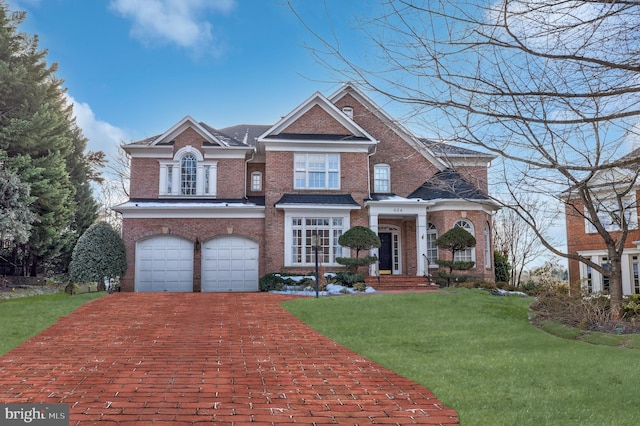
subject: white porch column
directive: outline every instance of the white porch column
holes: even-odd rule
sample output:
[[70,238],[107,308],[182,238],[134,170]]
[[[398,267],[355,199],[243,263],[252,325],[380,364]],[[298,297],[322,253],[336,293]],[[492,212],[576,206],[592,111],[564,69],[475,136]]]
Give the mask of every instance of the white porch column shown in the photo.
[[428,272],[425,268],[425,260],[427,255],[426,238],[427,224],[426,209],[421,210],[417,215],[416,228],[416,240],[417,248],[416,246],[417,260],[417,276],[425,276]]
[[[377,236],[378,232],[378,215],[371,213],[371,208],[369,211],[369,227]],[[376,263],[369,265],[369,276],[378,276],[378,261]],[[370,251],[370,255],[375,256],[379,258],[379,248],[372,248]]]

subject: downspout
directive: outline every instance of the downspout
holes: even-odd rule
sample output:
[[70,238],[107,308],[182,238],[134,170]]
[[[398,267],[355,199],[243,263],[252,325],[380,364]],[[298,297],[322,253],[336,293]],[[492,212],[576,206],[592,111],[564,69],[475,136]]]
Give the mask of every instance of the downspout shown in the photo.
[[376,154],[377,150],[377,144],[375,145],[372,153],[368,155],[367,169],[368,185],[368,198],[370,201],[371,197],[371,174],[370,176],[371,166],[370,168],[371,157]]
[[[249,159],[245,160],[244,169],[244,199],[246,200],[248,196],[248,175],[247,177],[248,169],[248,162],[252,161],[255,157],[256,149],[257,149],[254,145],[251,156]],[[243,143],[247,146],[248,138],[248,128],[243,139]]]

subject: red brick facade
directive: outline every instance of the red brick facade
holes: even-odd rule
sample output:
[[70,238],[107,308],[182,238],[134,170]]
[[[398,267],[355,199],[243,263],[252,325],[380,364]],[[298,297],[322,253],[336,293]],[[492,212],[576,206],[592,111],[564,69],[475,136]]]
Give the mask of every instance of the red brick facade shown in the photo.
[[[232,146],[192,120],[185,119],[178,127],[151,141],[143,141],[127,146],[131,156],[131,201],[123,207],[123,234],[127,248],[128,271],[122,281],[122,290],[136,291],[136,247],[141,241],[166,235],[176,236],[193,243],[194,247],[217,238],[230,235],[257,243],[259,250],[258,268],[260,276],[272,272],[310,272],[309,265],[297,265],[287,258],[290,243],[291,223],[287,223],[287,214],[297,216],[298,206],[277,206],[284,195],[324,197],[350,195],[357,205],[330,205],[324,210],[317,204],[306,204],[299,215],[309,217],[345,215],[351,225],[371,226],[371,211],[377,215],[375,226],[395,228],[399,240],[398,255],[401,260],[398,270],[404,275],[417,275],[434,271],[423,270],[421,255],[426,244],[422,221],[434,224],[439,234],[446,232],[461,218],[473,223],[477,245],[475,252],[476,268],[469,273],[478,279],[493,280],[493,258],[485,259],[485,227],[490,225],[490,210],[465,204],[458,204],[447,209],[442,208],[415,210],[407,196],[445,166],[423,147],[418,146],[415,138],[387,122],[385,116],[370,108],[358,92],[349,87],[345,95],[333,97],[338,100],[331,106],[326,98],[321,97],[303,113],[286,115],[277,133],[265,135],[257,142],[256,149],[236,143]],[[181,150],[192,150],[205,166],[207,171],[198,171],[197,180],[214,175],[217,192],[215,198],[199,197],[163,197],[158,188],[175,177],[172,173],[182,173],[176,154]],[[294,156],[301,152],[322,153],[324,148],[329,153],[339,153],[339,183],[337,188],[315,190],[295,188]],[[373,169],[376,164],[387,164],[390,169],[390,192],[403,199],[403,208],[387,210],[387,204],[372,202]],[[487,192],[487,168],[461,164],[456,168],[466,180]],[[199,250],[195,249],[193,260],[193,291],[200,291],[202,259]],[[319,135],[356,135],[354,142],[329,140],[324,143]],[[262,189],[254,192],[251,187],[251,175],[258,171],[262,178]],[[300,140],[277,139],[281,134],[302,135]],[[352,120],[340,112],[345,106],[353,109]],[[169,172],[160,170],[162,162],[174,164]],[[237,219],[228,215],[228,209],[239,212]],[[264,203],[252,204],[255,197],[264,197]],[[416,200],[427,206],[439,201]],[[325,269],[341,269],[336,265],[325,265]],[[161,146],[164,154],[154,158],[153,153],[160,152]],[[183,218],[173,208],[186,212]],[[209,202],[213,209],[205,209]],[[169,155],[167,145],[172,147]]]

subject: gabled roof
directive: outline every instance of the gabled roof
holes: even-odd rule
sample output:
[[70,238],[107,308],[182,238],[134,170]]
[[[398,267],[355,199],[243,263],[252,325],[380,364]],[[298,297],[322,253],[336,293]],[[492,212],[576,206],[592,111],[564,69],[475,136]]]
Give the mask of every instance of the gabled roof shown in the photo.
[[451,200],[455,199],[470,200],[490,200],[489,196],[468,182],[459,174],[450,168],[436,173],[427,181],[409,195],[408,198],[417,198],[425,200]]
[[444,170],[448,166],[423,143],[403,126],[390,116],[367,96],[351,83],[346,83],[342,85],[343,86],[328,98],[333,104],[345,96],[350,95],[363,105],[373,114],[422,155],[439,169]]
[[188,128],[195,130],[203,139],[204,144],[209,146],[232,147],[250,147],[241,140],[237,139],[202,122],[195,121],[191,116],[187,115],[162,134],[131,143],[125,146],[130,148],[139,147],[170,146],[178,135]]
[[[376,144],[378,142],[359,125],[336,107],[332,102],[319,92],[316,92],[310,97],[268,129],[258,138],[258,142],[268,143],[274,141],[286,142],[289,141],[316,141],[320,140],[341,142],[348,141],[368,145]],[[338,134],[321,134],[307,133],[303,134],[290,132],[286,132],[286,129],[316,106],[321,108],[346,130]]]

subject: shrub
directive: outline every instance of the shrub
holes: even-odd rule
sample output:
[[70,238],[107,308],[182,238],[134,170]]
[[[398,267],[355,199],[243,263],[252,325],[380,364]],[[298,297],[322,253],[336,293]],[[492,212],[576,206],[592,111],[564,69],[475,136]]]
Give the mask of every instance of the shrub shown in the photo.
[[346,287],[353,287],[357,283],[364,282],[364,275],[358,273],[344,272],[340,271],[334,276],[333,281],[337,284],[342,285]]
[[65,287],[64,292],[70,295],[72,295],[76,294],[79,289],[79,286],[75,283],[68,283]]
[[358,282],[353,284],[353,289],[360,292],[364,292],[365,291],[367,287],[366,283],[362,282]]
[[625,298],[622,305],[624,318],[631,319],[637,319],[640,315],[640,295],[630,295]]
[[271,273],[265,275],[259,279],[259,290],[265,292],[274,291],[278,291],[282,290],[286,283],[284,278],[282,278],[279,274]]
[[72,254],[72,259],[69,268],[69,275],[72,281],[82,283],[95,282],[99,283],[99,289],[104,289],[104,279],[121,277],[127,270],[125,245],[119,234],[107,222],[99,222],[90,226],[78,240]]
[[351,272],[356,273],[360,267],[372,264],[378,260],[376,256],[370,256],[360,257],[360,251],[380,247],[381,242],[377,234],[369,228],[361,226],[354,226],[339,237],[338,243],[344,247],[348,247],[356,252],[355,258],[350,258],[340,257],[336,258],[336,262],[346,266]]

